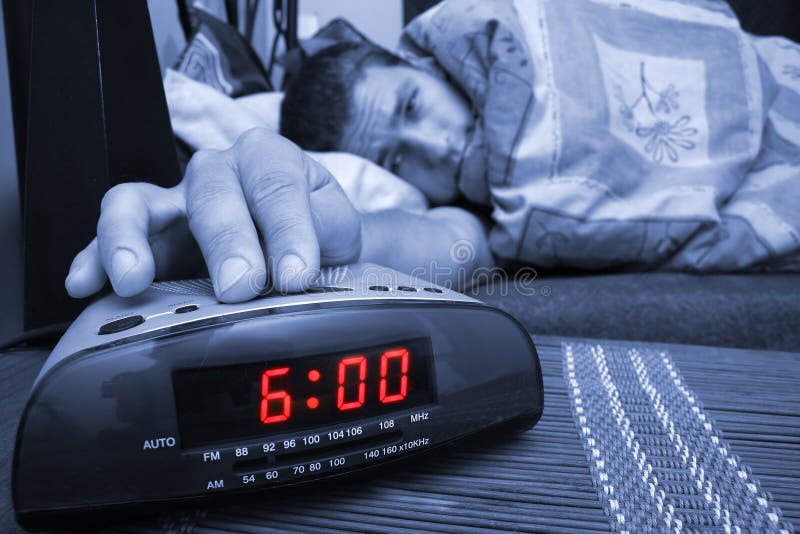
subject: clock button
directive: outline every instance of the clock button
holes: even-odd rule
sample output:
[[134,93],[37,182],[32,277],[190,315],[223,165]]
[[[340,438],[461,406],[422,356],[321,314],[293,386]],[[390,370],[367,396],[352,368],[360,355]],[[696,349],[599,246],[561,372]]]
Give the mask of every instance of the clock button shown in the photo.
[[145,319],[140,315],[134,315],[106,323],[99,327],[99,335],[107,335],[124,331],[144,323]]
[[195,311],[198,309],[198,305],[185,305],[187,306],[182,306],[175,309],[173,313],[180,314],[187,313]]
[[350,288],[337,287],[329,286],[314,286],[307,289],[306,292],[312,294],[334,292],[343,292],[354,291]]
[[442,294],[443,292],[444,291],[438,288],[427,287],[423,289],[425,290],[425,291],[438,294]]
[[403,285],[399,286],[398,285],[397,289],[404,292],[415,292],[418,290],[414,287],[408,286],[401,286]]
[[384,292],[389,291],[389,287],[380,285],[372,285],[374,286],[369,286],[369,290],[376,291],[380,291]]

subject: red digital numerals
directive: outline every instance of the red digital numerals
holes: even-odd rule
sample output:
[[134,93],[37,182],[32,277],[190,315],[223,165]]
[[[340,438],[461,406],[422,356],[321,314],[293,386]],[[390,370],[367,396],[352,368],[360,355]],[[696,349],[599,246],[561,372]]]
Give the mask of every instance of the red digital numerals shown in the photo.
[[[401,401],[406,397],[408,389],[408,381],[409,351],[405,348],[385,351],[381,356],[380,365],[379,399],[381,403],[391,403]],[[387,395],[387,377],[390,361],[392,365],[400,365],[401,375],[398,392]]]
[[[398,348],[384,351],[380,357],[378,391],[378,401],[383,404],[399,402],[406,398],[408,393],[408,377],[410,354],[407,348]],[[354,410],[363,406],[366,399],[366,386],[368,361],[364,354],[345,357],[339,361],[337,376],[336,405],[340,411]],[[263,424],[277,423],[288,420],[291,416],[291,396],[287,391],[274,389],[271,384],[271,379],[284,376],[289,374],[289,366],[264,370],[261,377],[261,390],[260,419]],[[394,374],[390,385],[389,370],[400,370],[399,380],[395,382]],[[309,381],[316,382],[319,378],[319,372],[314,370],[309,372]],[[318,400],[313,396],[315,402],[314,409],[318,406]],[[356,387],[349,386],[357,379]],[[278,404],[280,400],[280,411],[276,410]]]
[[[260,416],[262,423],[266,424],[280,422],[288,420],[291,415],[291,397],[286,391],[282,390],[270,391],[270,378],[286,375],[290,372],[288,367],[281,367],[266,370],[262,374],[261,385],[262,398],[260,408]],[[282,399],[282,412],[270,416],[270,401]]]
[[[365,400],[366,386],[365,382],[367,373],[367,363],[366,358],[362,355],[358,355],[345,358],[340,361],[338,368],[337,408],[343,411],[358,408],[363,405]],[[345,386],[347,369],[351,366],[358,366],[358,378],[359,380],[357,392],[357,399],[350,401],[345,401]]]

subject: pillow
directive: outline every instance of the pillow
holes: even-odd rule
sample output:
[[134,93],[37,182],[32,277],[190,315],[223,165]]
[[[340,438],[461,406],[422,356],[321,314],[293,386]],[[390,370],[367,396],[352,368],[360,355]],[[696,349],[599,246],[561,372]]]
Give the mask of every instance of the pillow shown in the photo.
[[265,92],[242,96],[235,100],[259,117],[265,126],[274,131],[279,132],[280,116],[280,108],[283,98],[283,92],[276,91],[274,92]]
[[167,69],[164,81],[165,94],[171,122],[174,134],[195,150],[204,149],[225,149],[231,146],[241,133],[252,128],[261,126],[270,128],[270,124],[261,118],[261,114],[254,111],[208,85],[194,80],[174,70]]
[[312,157],[328,169],[340,184],[354,206],[362,212],[372,212],[390,209],[401,209],[412,212],[425,212],[428,207],[427,199],[417,188],[376,164],[357,155],[341,152],[306,152]]
[[174,69],[196,80],[207,84],[232,97],[272,90],[272,85],[260,59],[247,40],[238,32],[237,28],[219,19],[202,8],[191,9],[194,30]]

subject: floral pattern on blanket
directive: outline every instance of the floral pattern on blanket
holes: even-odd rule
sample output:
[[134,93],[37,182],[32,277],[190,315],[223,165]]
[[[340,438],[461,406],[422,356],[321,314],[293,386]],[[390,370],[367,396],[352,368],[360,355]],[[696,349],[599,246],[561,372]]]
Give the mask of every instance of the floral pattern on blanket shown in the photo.
[[[690,127],[691,117],[684,114],[670,124],[669,115],[680,108],[679,100],[680,95],[672,82],[661,91],[648,82],[645,72],[645,63],[641,62],[640,69],[641,93],[630,103],[626,102],[623,89],[620,85],[616,85],[614,95],[620,103],[618,111],[622,116],[629,131],[646,140],[644,149],[656,163],[661,163],[666,155],[672,163],[677,163],[679,159],[678,149],[695,150],[696,144],[690,139],[698,133],[696,128]],[[654,121],[648,124],[639,123],[634,117],[639,106],[645,106]]]
[[432,57],[471,101],[478,119],[458,183],[470,201],[493,205],[489,247],[496,256],[547,267],[672,269],[711,272],[751,269],[800,269],[800,126],[796,44],[777,38],[757,38],[744,33],[725,2],[581,0],[445,0],[410,23],[403,32],[404,51],[415,57]]
[[650,56],[619,49],[595,37],[610,110],[617,110],[609,116],[611,132],[654,163],[666,165],[696,164],[707,160],[707,122],[704,111],[705,68],[701,61]]
[[787,63],[783,65],[782,73],[794,80],[800,80],[800,46],[788,43],[786,44],[777,45],[784,50],[789,50],[797,53],[796,63]]

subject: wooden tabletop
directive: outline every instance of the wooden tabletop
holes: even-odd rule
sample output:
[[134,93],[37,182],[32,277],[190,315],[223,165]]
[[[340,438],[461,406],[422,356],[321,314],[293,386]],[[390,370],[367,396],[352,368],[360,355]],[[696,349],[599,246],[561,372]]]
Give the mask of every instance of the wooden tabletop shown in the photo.
[[[498,443],[467,443],[428,455],[409,468],[373,479],[307,488],[284,499],[270,494],[249,498],[241,504],[145,518],[139,524],[112,527],[113,532],[135,532],[192,528],[192,532],[332,531],[475,531],[500,530],[531,531],[608,531],[610,527],[595,489],[570,411],[563,375],[561,343],[576,339],[533,336],[542,362],[545,387],[545,412],[539,424],[529,431]],[[638,346],[666,348],[680,371],[743,462],[747,462],[796,530],[800,528],[800,363],[799,353],[649,343]],[[0,532],[19,532],[10,503],[10,464],[17,423],[31,386],[48,353],[47,349],[19,349],[0,353]],[[769,467],[763,460],[763,448],[752,442],[755,435],[762,436],[765,448],[780,449],[787,460],[780,471]],[[759,414],[766,410],[771,421],[779,420],[793,431],[770,434],[769,425],[761,424]],[[552,461],[556,444],[559,448],[559,461]],[[566,448],[575,454],[564,456]]]

